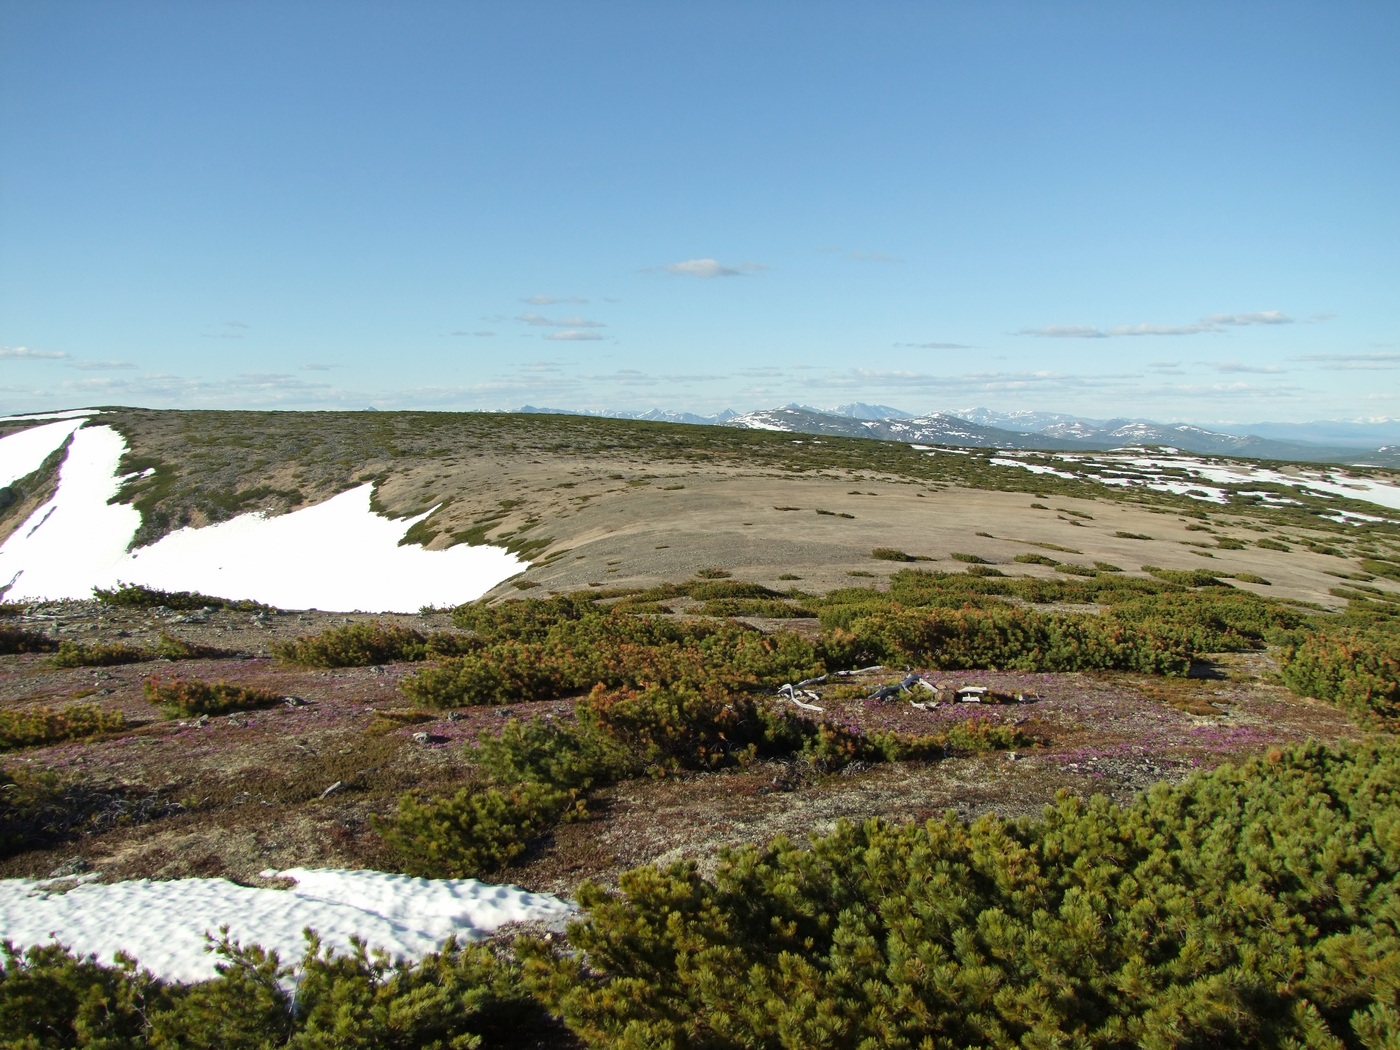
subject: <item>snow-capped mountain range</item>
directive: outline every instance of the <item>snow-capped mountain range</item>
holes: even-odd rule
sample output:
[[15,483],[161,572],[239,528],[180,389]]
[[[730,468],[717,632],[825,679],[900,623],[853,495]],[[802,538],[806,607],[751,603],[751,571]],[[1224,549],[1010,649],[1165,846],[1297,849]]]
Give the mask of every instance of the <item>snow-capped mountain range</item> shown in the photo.
[[[524,406],[522,412],[563,413],[735,427],[748,429],[865,438],[919,444],[1008,449],[1105,449],[1137,445],[1166,446],[1194,453],[1296,461],[1331,462],[1400,467],[1400,422],[1281,424],[1260,425],[1269,435],[1210,430],[1189,424],[1165,424],[1147,420],[1114,419],[1098,420],[1059,413],[1031,411],[997,412],[981,407],[920,415],[889,406],[857,402],[826,410],[796,403],[742,414],[729,410],[711,415],[657,410],[584,412]],[[1310,440],[1315,436],[1332,440]]]

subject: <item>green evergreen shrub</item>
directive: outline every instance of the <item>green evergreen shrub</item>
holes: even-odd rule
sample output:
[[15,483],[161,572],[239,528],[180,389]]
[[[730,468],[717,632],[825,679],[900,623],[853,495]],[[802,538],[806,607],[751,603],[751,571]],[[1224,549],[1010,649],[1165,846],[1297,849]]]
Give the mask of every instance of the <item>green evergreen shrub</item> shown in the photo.
[[450,797],[428,798],[412,793],[401,796],[397,812],[392,819],[374,819],[374,828],[410,874],[436,878],[464,878],[485,876],[501,869],[524,853],[531,841],[568,815],[583,813],[583,801],[575,790],[561,790],[535,782],[526,782],[507,788],[474,786],[461,789]]
[[59,644],[42,633],[11,627],[0,627],[0,655],[53,652]]
[[598,683],[611,687],[713,682],[729,688],[775,685],[824,672],[813,646],[789,631],[767,634],[719,620],[679,622],[629,614],[594,612],[554,623],[530,640],[501,639],[474,653],[444,660],[404,680],[402,690],[417,704],[440,707],[508,703],[561,697],[583,692]]
[[72,1047],[87,1050],[271,1050],[463,1050],[478,1047],[522,1047],[538,1045],[554,1026],[519,981],[518,966],[481,945],[461,945],[452,938],[418,962],[395,961],[355,939],[349,952],[335,952],[307,929],[307,949],[297,966],[283,965],[276,952],[230,940],[226,930],[212,948],[218,956],[215,979],[189,984],[162,981],[121,955],[114,966],[77,956],[57,944],[33,947],[21,952],[8,943],[0,947],[0,1045],[25,1050]]
[[0,751],[39,746],[123,730],[127,724],[121,711],[105,711],[97,705],[88,703],[76,703],[57,710],[46,707],[0,711]]
[[9,940],[0,942],[0,1045],[17,1050],[45,1050],[70,1047],[97,1050],[123,1050],[145,1046],[148,1014],[169,1006],[170,996],[162,984],[127,956],[118,956],[115,966],[99,964],[94,956],[79,958],[57,943],[32,946],[20,952]]
[[181,591],[173,592],[134,584],[120,583],[114,588],[106,589],[98,587],[93,589],[94,597],[104,604],[134,608],[157,608],[162,607],[174,610],[190,611],[208,608],[245,612],[251,612],[261,610],[272,611],[272,607],[252,600],[234,600],[215,597],[196,592]]
[[263,708],[279,703],[282,698],[279,694],[263,689],[240,686],[223,682],[209,683],[194,679],[175,679],[165,682],[153,676],[145,682],[145,696],[148,701],[159,706],[165,718],[171,718],[221,714],[233,711]]
[[577,895],[586,917],[571,927],[568,950],[536,939],[517,948],[535,993],[589,1046],[616,1048],[862,1047],[900,1050],[1074,1046],[1091,1050],[1147,1047],[1385,1048],[1400,1030],[1394,1003],[1400,983],[1400,939],[1393,920],[1400,882],[1400,841],[1394,834],[1400,796],[1400,750],[1388,742],[1333,751],[1311,745],[1155,788],[1127,809],[1061,794],[1039,820],[962,822],[951,815],[922,825],[844,824],[802,849],[786,840],[728,851],[710,879],[689,863],[633,869],[614,893],[586,883]]
[[332,628],[314,635],[302,636],[290,642],[274,643],[273,650],[278,658],[287,663],[301,666],[330,668],[364,666],[450,657],[481,648],[485,644],[478,639],[444,632],[425,634],[409,627],[375,621],[367,623],[358,622]]
[[70,668],[86,666],[110,666],[148,661],[155,658],[155,653],[140,647],[120,644],[99,643],[89,644],[65,640],[60,642],[52,660],[53,665],[62,668]]
[[911,562],[917,559],[898,548],[882,547],[872,549],[870,556],[874,559],[901,562]]
[[1378,717],[1392,729],[1399,725],[1400,713],[1400,631],[1377,624],[1358,628],[1336,627],[1319,631],[1285,645],[1278,656],[1283,681],[1295,693],[1331,701],[1362,717]]

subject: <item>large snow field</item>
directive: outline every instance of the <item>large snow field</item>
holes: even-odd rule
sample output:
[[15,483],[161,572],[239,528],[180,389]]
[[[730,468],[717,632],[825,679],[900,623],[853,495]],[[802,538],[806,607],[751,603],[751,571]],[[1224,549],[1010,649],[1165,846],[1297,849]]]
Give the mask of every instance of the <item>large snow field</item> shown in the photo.
[[[108,502],[120,489],[119,464],[126,442],[111,426],[80,426],[80,421],[47,424],[0,440],[0,468],[18,469],[37,455],[39,463],[73,433],[54,498],[37,509],[0,548],[0,585],[9,584],[7,600],[91,598],[92,587],[131,583],[169,590],[194,590],[220,597],[255,600],[279,607],[414,613],[424,605],[451,605],[475,599],[529,564],[500,547],[460,545],[441,551],[427,551],[415,544],[398,546],[404,532],[423,517],[396,521],[376,515],[369,506],[373,485],[367,484],[310,507],[272,518],[255,512],[209,527],[181,529],[142,549],[126,551],[140,524],[139,512],[127,505]],[[43,443],[34,433],[43,430],[51,446],[40,454]]]
[[[1220,485],[1270,484],[1285,486],[1318,495],[1344,497],[1400,511],[1400,484],[1372,477],[1347,475],[1344,468],[1297,468],[1287,473],[1246,463],[1176,454],[1152,455],[1127,451],[1115,453],[1049,453],[1004,452],[990,460],[994,465],[1018,467],[1036,473],[1047,473],[1115,486],[1141,485],[1154,490],[1172,492],[1211,502],[1229,503],[1229,495]],[[1031,455],[1050,455],[1062,462],[1093,468],[1072,475],[1022,458]],[[1337,520],[1392,520],[1338,511]],[[1261,494],[1267,503],[1295,502],[1271,494]]]
[[416,960],[437,949],[450,934],[460,941],[481,940],[506,923],[537,920],[558,926],[573,914],[573,906],[556,897],[472,880],[433,880],[369,871],[294,868],[274,873],[297,881],[291,889],[250,888],[219,878],[193,878],[168,881],[139,880],[109,884],[82,883],[66,892],[52,892],[54,880],[0,879],[0,936],[23,948],[55,939],[82,955],[94,953],[105,963],[120,949],[161,978],[190,982],[214,977],[217,957],[205,951],[207,932],[218,938],[220,926],[227,924],[231,938],[277,951],[283,963],[296,963],[305,951],[303,928],[315,928],[326,945],[348,952],[352,934],[394,956]]
[[76,409],[45,413],[24,414],[5,416],[0,416],[0,423],[7,422],[26,422],[80,418],[84,418],[99,414],[101,409]]
[[8,486],[38,469],[46,458],[58,448],[84,421],[77,419],[50,423],[34,427],[0,439],[0,486]]

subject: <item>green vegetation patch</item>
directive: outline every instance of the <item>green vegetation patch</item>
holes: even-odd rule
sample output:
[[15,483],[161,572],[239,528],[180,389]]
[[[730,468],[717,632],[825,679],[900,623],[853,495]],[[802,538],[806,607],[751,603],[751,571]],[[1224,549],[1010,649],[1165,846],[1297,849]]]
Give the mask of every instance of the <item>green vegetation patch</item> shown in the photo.
[[164,716],[170,718],[225,714],[229,712],[269,707],[281,701],[281,695],[267,690],[240,686],[223,682],[208,683],[195,679],[174,679],[166,682],[152,676],[145,684],[145,696],[148,701],[159,706]]
[[42,633],[9,627],[0,627],[0,654],[8,655],[12,654],[54,652],[58,647],[58,643]]
[[182,611],[206,609],[226,609],[239,612],[272,611],[272,607],[250,600],[235,600],[215,597],[196,592],[183,591],[173,592],[135,584],[119,583],[114,589],[94,588],[93,595],[102,603],[121,607],[138,608],[164,608]]
[[331,668],[375,665],[397,662],[411,662],[455,656],[480,648],[481,643],[474,638],[445,632],[424,633],[405,626],[374,621],[368,623],[358,622],[332,628],[314,635],[304,635],[290,642],[274,643],[273,653],[284,662],[301,666]]
[[1008,823],[989,816],[968,824],[951,816],[922,825],[844,824],[804,848],[786,840],[729,851],[709,879],[688,862],[629,871],[614,892],[587,883],[577,895],[586,917],[571,927],[568,948],[533,939],[517,948],[536,993],[588,1046],[787,1046],[944,1047],[1331,1046],[1384,1047],[1400,1028],[1385,973],[1399,949],[1386,910],[1400,888],[1400,858],[1386,833],[1400,799],[1400,755],[1389,744],[1334,752],[1311,746],[1156,789],[1127,809],[1061,795],[1039,820]]
[[79,703],[56,710],[45,707],[22,710],[0,711],[0,751],[42,746],[67,740],[84,738],[125,729],[127,724],[121,711],[106,712],[96,705]]
[[226,926],[211,947],[217,958],[215,979],[186,985],[160,980],[122,954],[113,966],[75,955],[56,943],[20,951],[6,943],[0,949],[0,1044],[20,1048],[184,1048],[188,1050],[251,1050],[276,1047],[352,1050],[537,1046],[553,1026],[520,983],[519,967],[482,945],[459,945],[453,938],[418,962],[394,961],[383,951],[369,951],[363,941],[353,939],[350,952],[335,952],[308,929],[306,953],[295,966],[284,965],[275,952],[230,940]]

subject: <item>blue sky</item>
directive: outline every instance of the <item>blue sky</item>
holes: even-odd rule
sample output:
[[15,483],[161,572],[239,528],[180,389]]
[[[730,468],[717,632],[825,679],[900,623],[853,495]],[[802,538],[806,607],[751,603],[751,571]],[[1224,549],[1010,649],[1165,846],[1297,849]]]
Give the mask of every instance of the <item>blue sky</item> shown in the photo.
[[1390,3],[564,3],[0,1],[0,410],[20,411],[110,403],[170,407],[665,408],[704,411],[865,400],[922,412],[980,405],[1203,422],[1400,417],[1400,4]]

